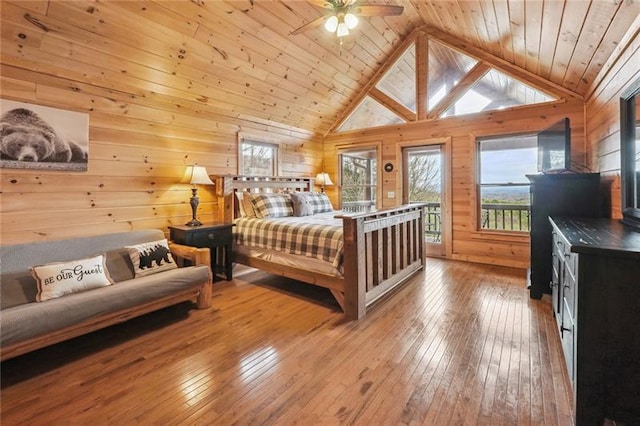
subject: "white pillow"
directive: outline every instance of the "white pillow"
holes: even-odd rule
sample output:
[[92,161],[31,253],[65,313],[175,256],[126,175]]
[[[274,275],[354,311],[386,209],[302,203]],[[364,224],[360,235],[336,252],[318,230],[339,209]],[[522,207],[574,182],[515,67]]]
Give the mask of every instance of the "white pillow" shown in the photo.
[[104,255],[99,255],[94,257],[72,261],[51,263],[32,267],[30,271],[37,282],[38,292],[36,296],[36,301],[41,302],[68,294],[105,286],[112,285],[113,282],[106,268],[106,261]]
[[159,272],[177,268],[177,266],[170,252],[167,240],[163,239],[154,242],[144,243],[133,246],[127,246],[128,252],[134,268],[135,278],[150,275]]

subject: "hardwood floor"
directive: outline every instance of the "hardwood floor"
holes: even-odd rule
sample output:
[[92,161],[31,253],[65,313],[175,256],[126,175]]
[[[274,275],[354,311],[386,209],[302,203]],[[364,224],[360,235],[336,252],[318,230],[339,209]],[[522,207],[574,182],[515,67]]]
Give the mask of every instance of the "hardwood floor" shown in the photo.
[[390,298],[374,307],[362,321],[346,322],[328,291],[250,270],[224,285],[215,284],[213,309],[199,311],[187,302],[131,321],[4,362],[1,366],[1,421],[3,425],[34,424],[303,424],[422,424],[426,425],[573,424],[568,381],[548,299],[531,300],[525,287],[524,271],[469,263],[427,259],[427,271],[406,284]]

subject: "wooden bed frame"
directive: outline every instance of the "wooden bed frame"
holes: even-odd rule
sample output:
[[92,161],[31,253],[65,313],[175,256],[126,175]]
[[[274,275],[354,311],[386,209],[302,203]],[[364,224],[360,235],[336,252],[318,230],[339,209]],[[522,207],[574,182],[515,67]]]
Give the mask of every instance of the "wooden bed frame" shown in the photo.
[[[328,288],[332,293],[349,319],[358,319],[364,316],[368,307],[419,271],[424,268],[424,226],[423,213],[425,204],[418,203],[367,213],[342,215],[344,236],[343,276],[318,273],[247,256],[234,252],[234,261],[272,273]],[[238,191],[248,191],[252,193],[275,192],[286,190],[307,191],[313,190],[314,178],[301,178],[229,176],[215,177],[218,195],[223,203],[221,207],[221,219],[230,223],[237,215],[237,199],[234,193]]]

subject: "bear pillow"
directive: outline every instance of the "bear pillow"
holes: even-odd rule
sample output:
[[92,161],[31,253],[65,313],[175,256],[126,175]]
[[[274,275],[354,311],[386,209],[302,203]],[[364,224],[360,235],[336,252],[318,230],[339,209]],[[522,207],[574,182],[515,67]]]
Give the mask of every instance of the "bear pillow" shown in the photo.
[[73,293],[100,287],[112,285],[113,282],[106,269],[104,254],[92,257],[73,261],[51,263],[32,267],[31,272],[37,283],[37,290],[36,301],[41,302]]
[[127,246],[131,260],[133,265],[136,278],[168,270],[178,268],[170,252],[167,239],[152,242],[139,244],[134,246]]

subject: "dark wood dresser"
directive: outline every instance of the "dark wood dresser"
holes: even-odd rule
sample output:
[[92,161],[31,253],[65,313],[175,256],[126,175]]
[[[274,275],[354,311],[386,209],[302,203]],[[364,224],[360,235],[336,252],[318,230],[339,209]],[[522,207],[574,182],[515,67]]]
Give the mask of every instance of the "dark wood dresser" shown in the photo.
[[530,297],[540,299],[544,293],[551,293],[551,227],[548,221],[548,216],[566,216],[597,217],[601,215],[600,202],[600,173],[572,173],[526,175],[530,182],[531,208],[531,268],[529,276],[530,284]]
[[569,375],[572,379],[576,425],[602,425],[605,418],[628,424],[640,424],[640,232],[632,229],[613,219],[593,218],[553,217],[549,219],[552,229],[552,292],[553,308]]

